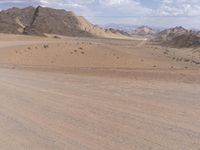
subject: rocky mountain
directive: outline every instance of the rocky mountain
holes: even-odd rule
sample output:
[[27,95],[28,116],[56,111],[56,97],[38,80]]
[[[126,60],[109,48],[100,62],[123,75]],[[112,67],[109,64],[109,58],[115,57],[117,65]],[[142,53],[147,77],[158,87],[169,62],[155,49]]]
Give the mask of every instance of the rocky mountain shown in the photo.
[[154,41],[157,41],[164,45],[176,47],[195,47],[200,46],[200,32],[192,31],[193,30],[188,30],[180,26],[181,27],[178,27],[167,29],[158,33],[155,38]]
[[156,33],[157,32],[153,29],[147,26],[143,26],[139,27],[136,29],[130,32],[130,34],[135,35],[139,35],[143,36],[148,35],[152,35]]
[[23,9],[14,8],[6,10],[1,11],[0,14],[0,32],[3,33],[12,33],[16,34],[23,33],[25,27],[30,25],[32,20],[32,18],[34,14],[35,9],[32,7],[28,7]]
[[124,36],[117,34],[117,35],[110,31],[105,31],[105,29],[95,26],[89,22],[83,17],[79,16],[76,16],[73,12],[64,10],[60,10],[38,6],[37,8],[31,7],[29,7],[21,9],[17,8],[13,8],[6,10],[1,11],[0,14],[0,32],[3,33],[23,34],[34,35],[43,35],[46,33],[52,34],[56,34],[70,36],[86,36],[109,37],[113,37]]
[[115,34],[126,35],[124,36],[130,37],[131,35],[127,32],[123,30],[116,29],[112,28],[105,28],[106,33],[107,32],[111,32]]

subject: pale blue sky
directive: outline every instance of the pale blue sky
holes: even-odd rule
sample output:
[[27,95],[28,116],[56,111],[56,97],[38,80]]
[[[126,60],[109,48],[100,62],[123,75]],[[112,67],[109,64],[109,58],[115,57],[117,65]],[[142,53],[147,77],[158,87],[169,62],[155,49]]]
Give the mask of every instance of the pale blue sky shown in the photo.
[[59,8],[63,8],[67,10],[73,10],[76,14],[85,16],[88,19],[95,24],[107,24],[111,23],[122,24],[147,25],[159,26],[164,27],[169,27],[183,25],[181,26],[192,28],[200,28],[200,0],[0,0],[0,9],[5,9],[11,7],[23,7],[31,5],[34,6],[40,5],[50,7]]
[[161,4],[161,0],[140,0],[142,6],[143,5],[145,7],[147,7],[153,9],[158,9],[159,8]]

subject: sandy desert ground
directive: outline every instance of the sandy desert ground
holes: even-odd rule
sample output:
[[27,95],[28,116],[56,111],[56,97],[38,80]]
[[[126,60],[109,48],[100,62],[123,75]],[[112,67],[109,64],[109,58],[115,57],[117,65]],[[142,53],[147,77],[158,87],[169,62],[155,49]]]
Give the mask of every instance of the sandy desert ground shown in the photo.
[[[37,150],[128,150],[200,150],[200,75],[199,66],[188,62],[174,60],[172,54],[166,55],[166,49],[157,45],[151,45],[145,40],[124,40],[77,38],[62,37],[61,39],[51,37],[47,38],[26,36],[0,35],[0,131],[0,149],[7,150],[19,149],[24,150],[30,149]],[[180,57],[185,57],[182,53]]]

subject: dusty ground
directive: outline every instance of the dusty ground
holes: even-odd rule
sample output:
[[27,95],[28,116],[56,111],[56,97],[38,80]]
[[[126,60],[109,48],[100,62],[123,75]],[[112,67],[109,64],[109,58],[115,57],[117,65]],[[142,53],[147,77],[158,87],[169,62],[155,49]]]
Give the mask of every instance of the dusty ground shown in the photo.
[[[0,37],[0,64],[1,62],[0,72],[0,149],[7,150],[19,149],[22,150],[32,149],[43,150],[109,150],[178,150],[200,150],[200,145],[200,75],[199,66],[190,63],[174,61],[163,53],[162,48],[153,47],[144,41],[110,40],[97,39],[95,40],[79,38],[51,39],[53,38],[19,37],[8,36]],[[6,41],[8,37],[11,42]]]
[[[0,49],[1,53],[0,58],[0,64],[12,64],[28,66],[43,67],[74,67],[81,68],[79,67],[106,68],[115,68],[142,69],[153,69],[158,68],[163,69],[169,69],[174,68],[183,69],[186,67],[190,69],[198,67],[188,62],[181,62],[174,60],[169,56],[164,54],[165,48],[154,46],[149,45],[145,40],[123,40],[101,39],[79,38],[70,38],[64,37],[60,39],[36,37],[29,37],[20,36],[16,37],[11,35],[10,36],[6,35],[7,36],[0,36]],[[10,42],[5,40],[9,38]]]

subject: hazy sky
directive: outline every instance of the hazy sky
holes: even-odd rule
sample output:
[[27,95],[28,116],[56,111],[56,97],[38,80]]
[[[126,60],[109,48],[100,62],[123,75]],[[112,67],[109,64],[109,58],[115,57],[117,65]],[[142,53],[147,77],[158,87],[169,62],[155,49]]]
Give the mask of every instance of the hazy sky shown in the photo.
[[122,24],[147,25],[160,26],[164,27],[177,26],[181,25],[185,27],[194,28],[200,28],[200,0],[0,0],[0,9],[4,9],[15,6],[18,7],[24,7],[30,5],[36,6],[38,5],[51,7],[58,8],[63,8],[67,10],[73,10],[76,14],[85,16],[88,19],[95,24],[107,24],[111,23]]

